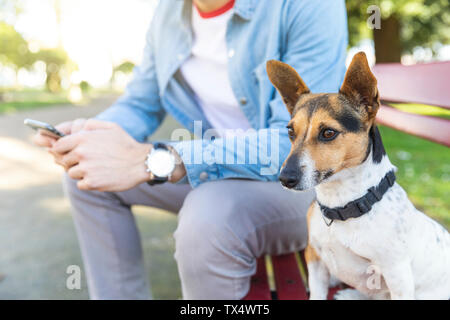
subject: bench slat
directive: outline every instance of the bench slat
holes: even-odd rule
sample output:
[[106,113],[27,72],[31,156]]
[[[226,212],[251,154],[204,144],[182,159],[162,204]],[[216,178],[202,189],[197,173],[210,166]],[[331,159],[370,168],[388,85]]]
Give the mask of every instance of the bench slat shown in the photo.
[[408,113],[383,105],[380,108],[377,114],[377,122],[381,124],[431,141],[450,147],[450,120],[427,116]]
[[378,87],[382,101],[408,103],[418,103],[439,106],[445,108],[450,109],[450,83],[449,79],[450,71],[450,62],[438,62],[434,63],[420,64],[408,66],[402,65],[398,63],[375,65],[372,70],[378,81]]
[[342,289],[340,286],[335,286],[337,287],[330,288],[328,292],[327,299],[328,300],[334,300],[334,296],[338,291]]
[[272,256],[272,263],[274,271],[275,285],[276,285],[278,300],[307,300],[308,296],[302,279],[300,273],[296,258],[294,253],[276,256]]
[[[301,276],[299,267],[294,253],[278,256],[272,256],[272,263],[274,271],[274,275],[277,291],[275,296],[280,300],[308,300],[308,293]],[[257,259],[257,272],[252,278],[251,283],[251,287],[247,296],[242,299],[245,300],[271,300],[272,296],[270,290],[264,257]],[[336,287],[329,289],[327,300],[332,300],[336,292],[347,287],[346,285],[341,284]],[[306,265],[304,258],[304,250],[299,253],[300,257],[300,262],[303,266],[307,273]]]
[[260,257],[257,261],[257,269],[256,274],[252,277],[251,282],[249,293],[244,298],[244,300],[271,300],[271,295],[266,268],[265,259],[264,257]]

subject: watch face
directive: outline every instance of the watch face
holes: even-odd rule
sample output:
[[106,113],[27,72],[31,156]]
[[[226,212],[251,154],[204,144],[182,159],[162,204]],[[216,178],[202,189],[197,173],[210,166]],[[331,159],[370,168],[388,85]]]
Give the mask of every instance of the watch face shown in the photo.
[[149,171],[155,175],[159,177],[168,177],[172,172],[175,167],[175,158],[169,151],[162,149],[152,150],[152,151],[149,155],[147,161],[147,166]]

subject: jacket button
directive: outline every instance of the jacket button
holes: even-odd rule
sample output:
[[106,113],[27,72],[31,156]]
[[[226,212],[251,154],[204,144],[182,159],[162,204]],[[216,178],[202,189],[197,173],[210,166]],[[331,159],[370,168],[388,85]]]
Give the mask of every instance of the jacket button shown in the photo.
[[247,103],[247,99],[245,97],[241,97],[239,101],[240,104],[242,105],[246,105]]
[[234,49],[230,49],[228,52],[228,57],[231,58],[233,57],[235,53]]
[[201,172],[200,176],[199,177],[201,181],[206,181],[208,178],[208,173],[206,172]]

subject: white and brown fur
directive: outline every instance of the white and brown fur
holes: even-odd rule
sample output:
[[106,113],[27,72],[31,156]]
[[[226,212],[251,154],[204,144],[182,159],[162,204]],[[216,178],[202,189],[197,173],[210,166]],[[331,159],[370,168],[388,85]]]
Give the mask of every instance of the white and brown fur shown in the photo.
[[[450,235],[443,227],[414,207],[401,187],[396,182],[373,207],[369,212],[358,218],[351,218],[345,221],[336,220],[331,223],[323,215],[316,201],[311,205],[308,214],[309,243],[306,251],[311,299],[326,299],[330,280],[334,277],[354,288],[340,291],[337,299],[450,299]],[[364,195],[370,187],[377,186],[386,173],[395,169],[385,153],[379,132],[375,124],[375,116],[380,104],[376,80],[369,68],[365,54],[361,52],[355,55],[347,71],[343,85],[338,94],[312,94],[294,69],[280,61],[268,61],[267,68],[269,78],[281,95],[292,117],[288,127],[292,144],[292,149],[282,168],[280,179],[283,185],[289,189],[301,191],[315,187],[317,199],[321,204],[330,208],[340,207]],[[332,136],[330,140],[323,138]]]

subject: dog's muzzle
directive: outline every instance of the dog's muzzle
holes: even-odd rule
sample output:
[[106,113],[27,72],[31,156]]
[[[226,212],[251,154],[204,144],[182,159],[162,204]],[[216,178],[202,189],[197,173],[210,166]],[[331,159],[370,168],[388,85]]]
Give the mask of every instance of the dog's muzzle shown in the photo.
[[284,187],[291,189],[297,186],[300,180],[298,175],[296,171],[283,169],[280,174],[279,179],[279,180]]
[[283,186],[287,188],[292,189],[298,186],[300,182],[302,175],[299,165],[298,157],[294,155],[293,155],[287,159],[285,163],[285,165],[281,171],[279,176],[279,180]]

